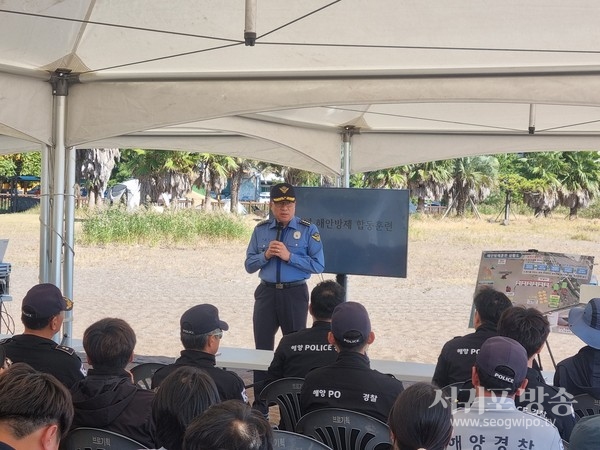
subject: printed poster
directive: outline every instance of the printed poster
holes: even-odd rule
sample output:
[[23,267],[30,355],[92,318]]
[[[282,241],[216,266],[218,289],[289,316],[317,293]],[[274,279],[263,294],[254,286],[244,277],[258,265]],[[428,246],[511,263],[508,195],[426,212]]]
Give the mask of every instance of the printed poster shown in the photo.
[[504,292],[514,305],[521,305],[527,307],[535,307],[543,313],[548,315],[553,331],[564,332],[570,332],[565,317],[568,317],[568,309],[579,304],[580,288],[582,284],[589,284],[592,274],[594,256],[586,256],[528,250],[529,251],[483,251],[477,279],[477,290],[485,286]]

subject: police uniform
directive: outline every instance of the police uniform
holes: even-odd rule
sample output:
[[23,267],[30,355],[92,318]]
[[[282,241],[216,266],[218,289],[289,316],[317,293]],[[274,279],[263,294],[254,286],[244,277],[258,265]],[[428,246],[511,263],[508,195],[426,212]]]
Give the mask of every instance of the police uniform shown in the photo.
[[470,408],[456,410],[453,415],[453,436],[447,448],[452,450],[483,449],[516,449],[563,450],[562,440],[556,427],[549,421],[538,415],[517,410],[513,399],[506,397],[478,397]]
[[[316,225],[294,216],[285,228],[279,230],[275,219],[262,221],[255,228],[248,246],[245,267],[249,274],[258,271],[261,282],[255,291],[255,301],[253,319],[255,344],[257,349],[273,350],[275,334],[280,326],[284,335],[306,328],[309,296],[306,280],[314,273],[321,273],[324,269],[324,258],[322,242]],[[279,233],[279,240],[285,244],[290,253],[290,258],[287,262],[277,257],[267,259],[264,254],[270,242],[277,239]]]
[[28,364],[38,371],[52,374],[68,388],[69,388],[78,381],[84,378],[85,371],[81,360],[72,348],[57,344],[52,340],[29,334],[21,334],[0,341],[0,345],[5,349],[6,356],[14,362],[23,362]]
[[301,392],[300,403],[302,414],[315,410],[326,408],[340,408],[352,410],[369,415],[386,423],[390,411],[397,397],[403,390],[403,384],[392,375],[382,373],[370,368],[369,358],[365,355],[352,351],[341,351],[338,355],[336,362],[328,366],[313,370],[307,374]]
[[[548,385],[545,381],[540,371],[534,368],[528,368],[526,377],[528,381],[527,387],[521,395],[515,397],[514,402],[517,409],[524,410],[534,413],[552,422],[557,428],[562,439],[569,441],[571,433],[575,425],[576,421],[572,403],[567,392],[563,389]],[[469,406],[475,397],[475,391],[471,381],[466,381],[457,393],[457,400],[459,405],[465,405]]]
[[315,321],[312,327],[292,333],[282,337],[274,354],[274,357],[268,369],[268,382],[281,378],[292,377],[304,378],[309,371],[315,368],[322,367],[334,363],[337,357],[337,353],[333,345],[328,343],[328,334],[331,329],[331,322],[323,321]]
[[456,337],[446,343],[443,347],[438,359],[432,380],[433,383],[439,387],[444,387],[457,382],[468,380],[471,378],[472,368],[475,362],[476,357],[483,343],[489,338],[497,335],[496,326],[489,322],[484,322],[479,326],[475,332],[461,337]]
[[189,366],[196,367],[203,370],[212,378],[215,383],[222,401],[234,399],[243,401],[247,403],[248,401],[243,380],[235,373],[216,367],[216,360],[214,355],[205,352],[194,350],[182,350],[181,355],[174,363],[156,371],[152,379],[152,389],[157,388],[167,376],[178,368],[184,366]]

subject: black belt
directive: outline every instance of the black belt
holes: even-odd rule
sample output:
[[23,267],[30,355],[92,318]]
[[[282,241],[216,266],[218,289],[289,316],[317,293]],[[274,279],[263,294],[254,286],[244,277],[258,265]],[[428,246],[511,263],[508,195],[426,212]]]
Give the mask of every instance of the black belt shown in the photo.
[[268,287],[272,287],[278,289],[285,289],[302,285],[306,283],[306,280],[302,280],[293,282],[281,283],[272,283],[261,280],[261,284],[266,286]]

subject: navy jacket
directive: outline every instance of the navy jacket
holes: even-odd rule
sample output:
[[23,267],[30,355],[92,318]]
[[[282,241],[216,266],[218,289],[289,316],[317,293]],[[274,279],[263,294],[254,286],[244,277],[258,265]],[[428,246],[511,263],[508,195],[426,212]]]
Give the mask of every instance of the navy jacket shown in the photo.
[[585,345],[577,354],[558,363],[555,373],[554,380],[554,385],[562,387],[573,396],[581,394],[588,394],[597,399],[600,399],[600,350]]
[[156,389],[165,378],[179,367],[186,366],[196,367],[204,370],[212,378],[216,385],[219,393],[221,401],[233,399],[249,402],[246,395],[244,382],[236,373],[216,367],[216,362],[215,355],[200,351],[192,350],[183,350],[180,357],[172,364],[162,368],[156,371],[152,379],[152,389]]
[[274,354],[274,357],[268,369],[268,382],[282,378],[293,377],[304,378],[309,371],[315,368],[322,367],[334,363],[338,354],[333,345],[328,343],[328,334],[331,328],[330,322],[322,321],[315,321],[312,327],[288,334],[282,337]]
[[483,343],[489,338],[497,335],[496,326],[488,322],[484,322],[473,333],[460,337],[456,337],[446,343],[443,347],[438,359],[432,380],[438,387],[444,387],[454,383],[469,380],[471,379],[472,369],[477,355]]
[[341,351],[333,364],[313,370],[307,374],[302,388],[300,402],[302,414],[315,410],[326,408],[340,408],[352,410],[369,415],[383,422],[387,422],[388,415],[397,397],[403,390],[403,384],[392,375],[379,372],[370,368],[369,358],[365,355],[350,351]]
[[104,371],[93,369],[89,369],[87,377],[74,385],[71,390],[75,411],[73,423],[71,429],[79,427],[94,427],[116,432],[131,438],[149,448],[155,448],[154,433],[154,426],[151,416],[151,407],[155,392],[140,388],[133,384],[130,374],[124,370]]

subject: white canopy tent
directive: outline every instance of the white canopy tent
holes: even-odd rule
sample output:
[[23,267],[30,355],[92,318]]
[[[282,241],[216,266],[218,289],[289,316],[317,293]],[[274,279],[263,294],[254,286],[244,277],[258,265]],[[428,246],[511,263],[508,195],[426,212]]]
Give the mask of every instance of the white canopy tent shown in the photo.
[[0,152],[41,150],[44,157],[42,194],[46,194],[42,213],[40,278],[61,286],[66,295],[72,295],[72,252],[62,250],[72,246],[73,188],[75,173],[73,147],[135,147],[180,149],[238,155],[336,176],[410,163],[469,155],[524,151],[600,149],[600,9],[594,0],[557,1],[391,0],[304,0],[300,2],[257,0],[255,46],[244,46],[245,4],[242,0],[180,0],[171,3],[160,0],[0,0]]

